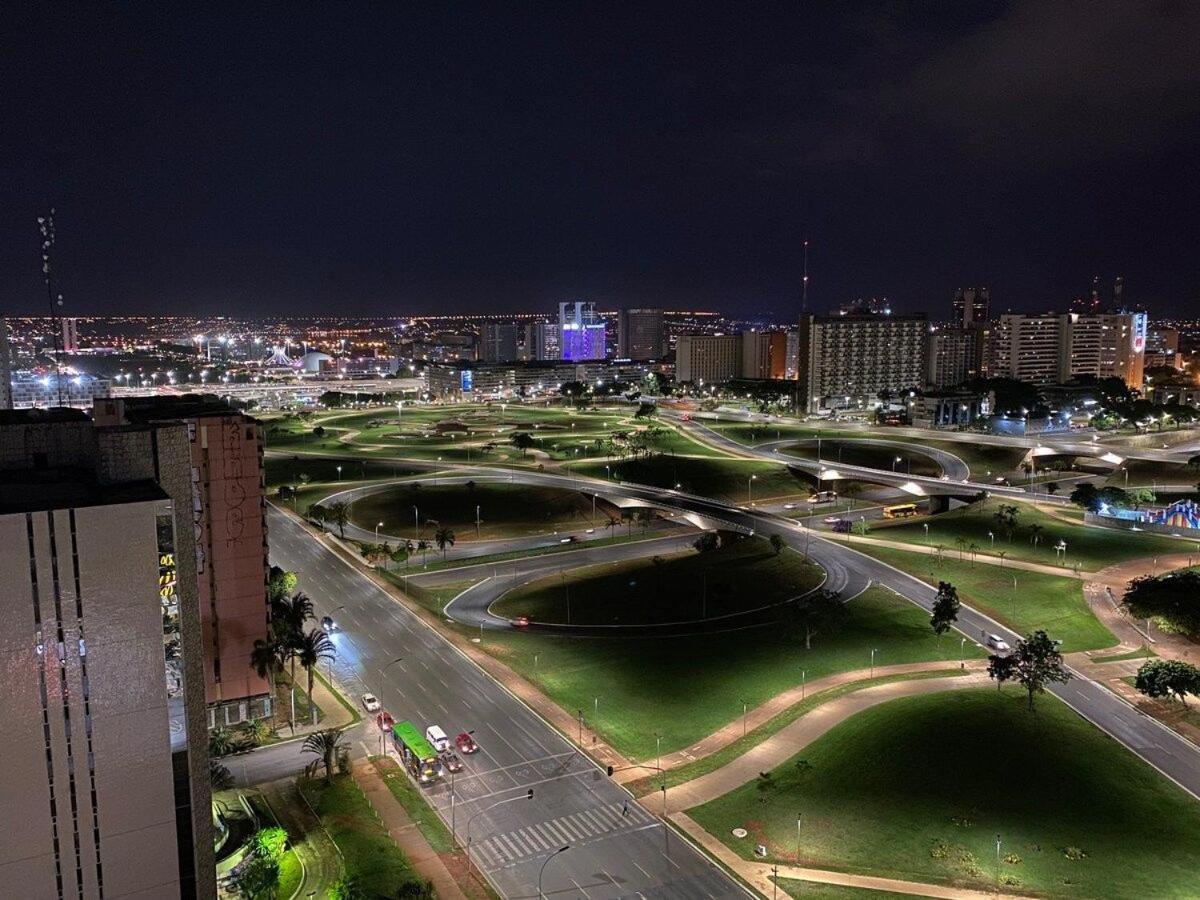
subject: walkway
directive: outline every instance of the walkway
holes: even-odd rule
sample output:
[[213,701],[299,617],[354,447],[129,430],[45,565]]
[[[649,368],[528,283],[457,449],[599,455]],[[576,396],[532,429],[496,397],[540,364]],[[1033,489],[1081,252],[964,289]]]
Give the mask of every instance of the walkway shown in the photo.
[[[691,746],[663,756],[660,764],[662,769],[668,770],[690,763],[719,751],[741,738],[744,732],[752,731],[808,697],[847,684],[892,676],[945,670],[954,666],[952,660],[886,666],[836,673],[779,693],[762,704],[748,711],[745,717],[739,717]],[[632,769],[617,773],[613,776],[622,783],[633,782],[646,777],[645,769]],[[982,671],[986,665],[985,661],[973,660],[964,665],[970,671]]]
[[969,675],[896,682],[862,689],[831,700],[785,726],[749,751],[721,768],[668,790],[666,805],[669,812],[680,812],[722,796],[785,762],[809,744],[845,720],[873,706],[898,698],[981,686],[989,681],[984,673],[976,672]]
[[[874,876],[858,875],[842,872],[787,865],[776,866],[768,863],[745,860],[684,813],[678,812],[668,817],[696,843],[763,896],[777,896],[772,876],[851,888],[880,891],[946,900],[995,900],[998,894],[994,891],[981,891]],[[1019,897],[1023,895],[1004,893],[1004,897]]]
[[[1070,578],[1087,579],[1095,577],[1096,573],[1081,571],[1054,565],[1037,563],[1009,558],[1001,559],[997,556],[980,552],[973,555],[972,562],[979,562],[1004,568],[1011,568]],[[852,535],[848,542],[852,546],[861,544],[928,555],[954,556],[958,551],[943,547],[940,551],[937,546],[897,541],[889,541],[877,538],[856,535]],[[832,540],[841,540],[841,536],[823,535]]]
[[438,900],[467,900],[467,896],[458,885],[440,857],[433,849],[404,809],[388,788],[375,765],[370,760],[358,760],[351,766],[352,775],[394,842],[399,847],[422,878],[433,883]]

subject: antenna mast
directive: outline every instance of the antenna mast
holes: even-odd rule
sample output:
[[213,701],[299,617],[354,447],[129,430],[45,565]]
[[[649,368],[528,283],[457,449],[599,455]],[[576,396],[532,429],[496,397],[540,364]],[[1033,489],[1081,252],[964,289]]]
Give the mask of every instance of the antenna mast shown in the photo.
[[806,238],[803,243],[803,255],[804,263],[803,268],[802,291],[802,312],[807,312],[807,291],[809,279],[808,270],[808,250],[809,242]]
[[50,314],[55,365],[55,376],[58,406],[63,406],[62,376],[61,319],[60,315],[63,299],[61,294],[55,295],[52,282],[52,258],[55,241],[55,226],[54,219],[55,209],[51,208],[48,215],[37,219],[42,239],[42,269],[47,291],[47,298]]

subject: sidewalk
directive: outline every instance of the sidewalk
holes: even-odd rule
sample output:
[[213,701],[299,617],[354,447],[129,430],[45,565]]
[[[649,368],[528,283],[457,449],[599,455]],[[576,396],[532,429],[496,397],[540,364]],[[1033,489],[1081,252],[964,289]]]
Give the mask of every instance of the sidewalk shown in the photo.
[[[979,552],[969,561],[1051,575],[1084,580],[1095,577],[1096,573],[1076,570],[1053,565],[1030,562],[1008,558],[1002,560],[997,556]],[[938,547],[929,545],[886,540],[865,536],[851,535],[848,542],[851,547],[861,544],[928,555],[939,555]],[[957,559],[958,549],[941,548],[941,556]],[[846,536],[827,533],[820,536],[841,542]]]
[[[873,677],[870,668],[838,673],[811,681],[802,687],[797,687],[781,692],[747,713],[743,725],[743,718],[739,717],[689,747],[662,756],[661,768],[668,770],[696,761],[720,750],[740,739],[744,732],[752,731],[806,698],[836,687],[856,682],[902,674],[918,674],[923,672],[945,670],[956,666],[956,661],[946,660],[875,667]],[[646,777],[645,770],[636,769],[615,773],[614,777],[622,783],[633,782]],[[986,665],[985,661],[973,660],[966,663],[965,668],[970,671],[982,671]]]
[[[772,875],[777,873],[778,877],[865,890],[872,890],[949,900],[993,900],[998,894],[994,891],[981,891],[874,876],[860,875],[788,865],[775,866],[767,863],[745,860],[681,811],[670,816],[671,821],[707,852],[763,896],[776,896]],[[1005,893],[1006,898],[1023,896]]]
[[[319,675],[314,680],[314,685],[312,699],[323,714],[321,721],[314,725],[307,720],[297,720],[294,730],[287,725],[287,710],[283,710],[283,723],[277,730],[278,741],[264,745],[268,747],[302,738],[314,732],[331,728],[341,729],[353,724],[361,718],[350,712],[339,700],[328,686],[324,675]],[[298,673],[297,677],[300,681],[304,673]]]
[[986,675],[977,671],[970,675],[897,682],[863,689],[831,700],[790,723],[746,753],[720,768],[667,791],[666,805],[669,812],[681,812],[722,796],[785,762],[808,745],[845,720],[873,706],[899,698],[946,691],[978,687],[988,682]]
[[352,776],[396,844],[402,851],[422,878],[432,882],[439,900],[469,900],[454,879],[440,857],[432,848],[384,782],[374,764],[369,760],[359,760],[352,764]]

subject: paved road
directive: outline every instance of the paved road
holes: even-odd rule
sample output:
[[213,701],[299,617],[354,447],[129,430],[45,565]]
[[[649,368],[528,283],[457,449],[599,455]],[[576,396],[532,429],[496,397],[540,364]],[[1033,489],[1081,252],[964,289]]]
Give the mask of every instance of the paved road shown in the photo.
[[[343,628],[333,636],[338,649],[336,677],[353,694],[370,689],[396,717],[410,719],[420,726],[437,722],[449,733],[473,728],[481,749],[455,778],[453,812],[448,782],[430,789],[430,798],[448,824],[452,822],[463,841],[471,817],[472,854],[504,897],[536,897],[538,870],[552,850],[569,845],[545,870],[545,896],[604,898],[728,898],[744,896],[743,890],[698,852],[654,818],[570,746],[569,742],[382,590],[311,537],[296,523],[273,510],[270,519],[271,562],[297,572],[318,616],[336,611]],[[266,751],[264,761],[247,761],[247,766],[265,770],[299,756],[295,747]],[[361,738],[374,747],[380,736],[373,726],[367,726]],[[531,787],[535,798],[523,799]]]
[[[850,447],[858,445],[890,450],[898,454],[925,456],[937,464],[946,478],[960,482],[969,480],[969,466],[958,456],[944,449],[920,446],[912,443],[871,437],[857,438],[836,437],[822,440],[818,438],[783,439],[754,445],[754,449],[763,449],[782,452],[789,447],[802,446],[829,450],[830,445]],[[827,455],[820,462],[827,466],[841,465],[840,461],[833,460]],[[908,474],[901,464],[897,474]]]

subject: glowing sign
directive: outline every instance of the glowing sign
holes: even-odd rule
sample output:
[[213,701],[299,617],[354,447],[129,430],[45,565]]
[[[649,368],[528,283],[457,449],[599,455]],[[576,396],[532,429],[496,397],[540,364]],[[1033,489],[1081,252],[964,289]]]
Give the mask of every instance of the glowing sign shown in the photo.
[[460,388],[463,393],[473,392],[473,370],[465,369],[460,372]]
[[1148,317],[1146,313],[1135,313],[1132,317],[1132,349],[1135,354],[1139,354],[1144,352],[1146,343],[1148,322]]

